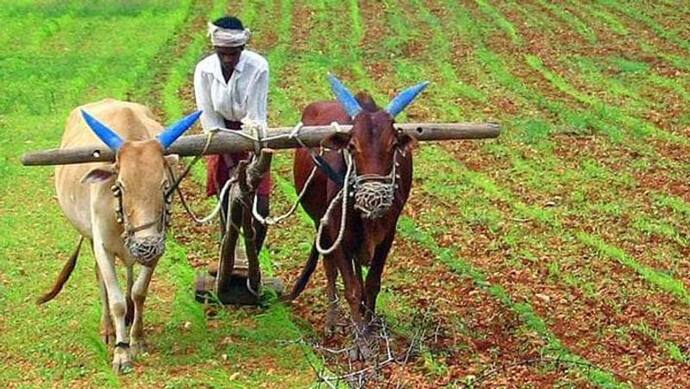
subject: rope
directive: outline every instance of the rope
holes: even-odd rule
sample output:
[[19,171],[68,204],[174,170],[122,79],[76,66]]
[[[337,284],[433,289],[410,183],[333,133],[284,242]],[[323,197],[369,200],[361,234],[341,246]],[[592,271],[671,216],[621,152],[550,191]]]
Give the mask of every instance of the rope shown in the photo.
[[296,210],[300,202],[305,194],[315,175],[317,167],[313,167],[310,174],[305,183],[297,198],[293,203],[290,209],[284,214],[277,217],[267,216],[269,217],[264,218],[259,214],[258,209],[258,197],[256,194],[254,195],[252,211],[254,218],[258,220],[261,224],[268,225],[274,225],[278,224],[284,220],[292,215]]
[[[347,168],[345,178],[345,183],[336,197],[332,200],[323,217],[320,221],[316,239],[316,247],[319,253],[323,255],[327,255],[333,252],[340,244],[344,235],[347,212],[347,200],[349,196],[349,182],[353,164],[351,155],[346,150],[342,153],[344,154]],[[328,224],[328,220],[333,209],[340,198],[342,198],[341,213],[341,220],[339,233],[334,243],[328,249],[324,249],[321,245],[321,238],[324,226]]]
[[[293,215],[313,180],[317,169],[321,164],[321,158],[323,151],[317,154],[313,149],[306,146],[299,136],[303,123],[298,123],[291,133],[264,137],[260,136],[260,122],[245,122],[243,127],[251,130],[256,135],[251,135],[245,132],[220,128],[214,128],[209,131],[206,143],[201,155],[197,156],[184,171],[171,190],[176,190],[183,206],[188,215],[198,224],[205,224],[214,219],[222,208],[222,201],[218,202],[210,214],[202,218],[198,217],[189,207],[179,187],[180,181],[186,176],[193,166],[209,148],[213,135],[220,132],[232,133],[254,142],[257,154],[266,142],[274,140],[288,138],[293,139],[308,151],[313,161],[314,165],[300,193],[288,212],[277,217],[262,217],[258,211],[258,195],[253,197],[252,216],[264,225],[274,225]],[[349,196],[349,183],[353,165],[351,155],[344,151],[347,168],[343,186],[331,202],[320,222],[316,243],[316,247],[320,254],[325,255],[332,253],[340,244],[344,235],[347,212],[347,200]],[[328,249],[324,249],[321,244],[321,237],[324,226],[328,224],[328,220],[336,205],[342,198],[342,204],[340,230],[334,243]],[[220,191],[219,199],[224,198],[233,180],[228,180]],[[227,215],[225,228],[226,232],[225,237],[231,225],[231,216]],[[342,132],[338,122],[330,123],[337,131]],[[237,226],[233,225],[242,235],[241,229]]]
[[[207,141],[201,154],[195,157],[194,159],[176,182],[173,188],[177,192],[181,202],[186,212],[194,221],[198,225],[202,225],[207,223],[215,218],[219,212],[222,205],[222,201],[219,201],[209,215],[202,218],[199,218],[191,209],[186,201],[184,196],[179,186],[179,184],[184,177],[188,174],[194,164],[196,164],[207,151],[209,147],[214,134],[218,132],[214,129],[208,133]],[[227,180],[221,190],[219,198],[223,199],[230,185],[231,180]]]
[[293,130],[288,136],[290,138],[295,140],[312,155],[312,159],[314,160],[314,165],[304,185],[297,198],[292,205],[288,212],[277,217],[273,217],[269,216],[265,218],[258,213],[258,196],[255,194],[253,201],[252,213],[255,219],[257,219],[262,225],[276,225],[292,215],[296,210],[301,200],[305,194],[315,175],[317,167],[316,161],[314,158],[315,152],[310,148],[305,145],[299,137],[299,134],[303,126],[302,121],[295,126]]

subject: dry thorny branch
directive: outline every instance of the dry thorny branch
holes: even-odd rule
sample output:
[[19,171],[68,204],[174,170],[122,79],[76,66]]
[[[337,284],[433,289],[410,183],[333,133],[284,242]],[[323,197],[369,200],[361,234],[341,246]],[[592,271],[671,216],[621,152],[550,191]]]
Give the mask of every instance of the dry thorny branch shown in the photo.
[[[393,344],[402,340],[396,339],[390,334],[388,326],[384,318],[374,317],[369,326],[372,332],[365,340],[364,335],[352,322],[350,326],[353,330],[353,338],[351,343],[342,349],[335,349],[326,347],[316,341],[302,338],[293,341],[301,346],[306,359],[315,373],[319,388],[323,385],[329,388],[335,388],[345,386],[353,388],[363,388],[370,384],[379,387],[390,387],[399,388],[404,384],[402,376],[396,377],[384,377],[383,368],[390,365],[397,365],[403,367],[416,355],[426,342],[438,337],[439,326],[431,322],[432,316],[428,311],[421,314],[422,318],[414,318],[409,322],[415,324],[410,330],[411,334],[406,341],[410,342],[404,348],[396,350]],[[353,362],[350,356],[357,353],[357,346],[364,343],[369,349],[370,353],[364,362]],[[316,351],[316,361],[311,351]]]
[[[409,322],[414,324],[404,332],[411,334],[405,338],[391,336],[385,318],[377,317],[373,319],[370,327],[376,330],[367,339],[367,343],[371,350],[371,355],[363,362],[353,362],[349,356],[357,350],[357,345],[363,334],[355,330],[356,326],[352,322],[353,335],[352,342],[342,349],[335,349],[324,346],[317,341],[301,338],[291,342],[299,344],[318,381],[317,387],[337,388],[346,386],[351,388],[378,387],[399,389],[405,385],[404,374],[400,374],[408,364],[412,360],[424,349],[433,349],[433,345],[438,344],[441,329],[439,324],[434,322],[432,311],[427,310],[412,317]],[[474,388],[483,386],[491,377],[501,373],[506,374],[513,369],[522,366],[549,365],[554,369],[574,367],[585,371],[593,366],[585,361],[542,355],[496,365],[491,365],[475,376],[467,376],[464,380],[452,382],[458,387]],[[396,365],[400,368],[396,370],[390,368],[388,376],[384,376],[384,367],[391,367]],[[557,350],[549,350],[553,353],[558,354]],[[401,343],[406,343],[405,348],[401,347]],[[395,342],[399,347],[393,347]]]

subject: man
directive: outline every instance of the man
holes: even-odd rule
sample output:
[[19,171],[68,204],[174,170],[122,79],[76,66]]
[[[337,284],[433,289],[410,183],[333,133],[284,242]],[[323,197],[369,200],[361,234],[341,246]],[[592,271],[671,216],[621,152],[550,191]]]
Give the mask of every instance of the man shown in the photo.
[[[246,29],[238,18],[225,16],[208,24],[208,30],[215,52],[197,64],[194,76],[194,88],[197,107],[204,112],[199,120],[205,133],[218,127],[236,130],[241,130],[241,120],[246,118],[262,123],[265,129],[267,121],[267,104],[269,73],[267,61],[260,55],[244,48],[250,37],[250,31]],[[207,196],[219,195],[223,186],[230,176],[230,172],[240,160],[250,158],[250,153],[234,153],[222,155],[214,155],[207,158]],[[257,191],[258,210],[263,217],[268,216],[271,181],[270,172],[263,177]],[[257,250],[261,249],[266,233],[266,227],[254,220]],[[224,202],[223,210],[227,209],[227,198],[220,200]],[[226,217],[222,213],[221,222]]]

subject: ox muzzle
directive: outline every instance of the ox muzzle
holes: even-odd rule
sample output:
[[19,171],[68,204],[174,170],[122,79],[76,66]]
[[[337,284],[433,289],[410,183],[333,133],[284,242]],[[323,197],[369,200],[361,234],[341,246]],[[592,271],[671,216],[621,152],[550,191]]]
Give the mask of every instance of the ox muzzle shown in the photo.
[[[375,219],[383,217],[392,207],[395,197],[395,192],[398,187],[397,181],[400,177],[395,170],[399,164],[397,157],[400,152],[397,148],[394,153],[393,161],[393,165],[390,172],[386,175],[368,174],[360,175],[356,173],[351,177],[350,182],[352,186],[352,191],[351,196],[354,197],[354,208],[360,211],[363,217],[367,219]],[[355,164],[353,159],[351,163]]]
[[[169,184],[166,181],[162,189],[164,198],[163,207],[160,220],[156,220],[136,227],[131,226],[125,216],[123,200],[123,188],[117,183],[111,187],[114,196],[117,200],[116,210],[116,221],[123,226],[124,231],[122,237],[126,248],[131,256],[141,265],[149,267],[156,263],[157,259],[165,253],[165,234],[168,226],[171,220],[171,213],[172,191]],[[141,236],[136,236],[145,230],[156,227],[156,233]]]
[[131,256],[134,257],[137,262],[143,266],[149,267],[165,252],[165,238],[163,234],[160,235],[148,236],[141,238],[136,238],[132,236],[127,236],[125,239],[125,245]]

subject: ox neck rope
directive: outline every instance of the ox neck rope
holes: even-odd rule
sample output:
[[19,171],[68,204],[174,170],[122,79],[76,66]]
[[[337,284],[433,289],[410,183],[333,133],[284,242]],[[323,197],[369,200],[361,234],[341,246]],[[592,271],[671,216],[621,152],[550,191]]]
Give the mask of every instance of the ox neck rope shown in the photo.
[[[370,219],[375,219],[380,217],[388,211],[392,205],[395,197],[395,191],[398,187],[397,180],[401,177],[397,174],[398,154],[405,156],[405,151],[396,147],[393,158],[393,164],[390,172],[386,175],[377,175],[373,174],[363,175],[357,175],[355,163],[351,155],[347,150],[343,150],[342,154],[347,167],[344,180],[349,184],[343,186],[336,196],[332,200],[319,224],[316,240],[316,247],[319,253],[325,255],[332,253],[341,243],[346,228],[347,210],[347,202],[349,197],[354,197],[355,203],[353,207],[363,213],[363,217]],[[328,225],[331,213],[340,200],[342,201],[340,226],[337,238],[328,249],[324,249],[321,243],[321,238],[323,231],[323,227]]]

